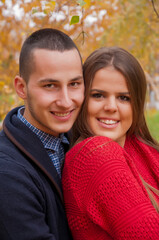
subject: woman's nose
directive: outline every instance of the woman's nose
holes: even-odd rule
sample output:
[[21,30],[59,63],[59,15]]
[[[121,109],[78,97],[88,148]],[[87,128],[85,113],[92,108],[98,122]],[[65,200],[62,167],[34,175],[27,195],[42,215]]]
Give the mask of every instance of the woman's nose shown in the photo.
[[104,108],[105,111],[110,111],[114,112],[117,111],[117,99],[114,97],[109,97],[105,99],[105,103]]

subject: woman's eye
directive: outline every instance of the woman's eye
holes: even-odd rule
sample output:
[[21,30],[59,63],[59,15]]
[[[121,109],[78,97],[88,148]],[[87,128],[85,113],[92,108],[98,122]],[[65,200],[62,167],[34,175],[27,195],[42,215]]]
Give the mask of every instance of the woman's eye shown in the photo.
[[126,96],[120,96],[120,98],[119,96],[120,100],[125,101],[130,101],[130,97]]
[[90,97],[97,98],[102,98],[104,96],[100,93],[94,93],[90,95],[92,96]]

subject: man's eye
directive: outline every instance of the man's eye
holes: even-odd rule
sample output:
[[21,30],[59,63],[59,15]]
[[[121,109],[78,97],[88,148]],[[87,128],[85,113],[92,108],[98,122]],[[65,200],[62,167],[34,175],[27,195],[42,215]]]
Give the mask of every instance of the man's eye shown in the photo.
[[43,86],[46,88],[54,88],[56,86],[53,84],[47,84]]
[[78,82],[73,82],[69,84],[71,85],[69,86],[73,87],[77,87],[81,84]]
[[126,96],[120,96],[119,99],[123,101],[130,101],[130,97]]

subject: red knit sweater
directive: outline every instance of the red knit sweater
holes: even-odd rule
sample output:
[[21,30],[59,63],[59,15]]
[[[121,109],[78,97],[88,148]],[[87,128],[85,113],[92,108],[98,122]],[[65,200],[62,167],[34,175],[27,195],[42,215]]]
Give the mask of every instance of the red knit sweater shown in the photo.
[[154,208],[151,203],[139,177],[139,172],[146,182],[159,189],[159,153],[154,149],[142,143],[134,137],[126,141],[124,149],[119,146],[118,144],[107,138],[98,136],[87,139],[73,147],[67,154],[63,171],[62,179],[66,211],[70,228],[72,232],[74,240],[87,240],[126,239],[155,240],[159,239],[159,215]]

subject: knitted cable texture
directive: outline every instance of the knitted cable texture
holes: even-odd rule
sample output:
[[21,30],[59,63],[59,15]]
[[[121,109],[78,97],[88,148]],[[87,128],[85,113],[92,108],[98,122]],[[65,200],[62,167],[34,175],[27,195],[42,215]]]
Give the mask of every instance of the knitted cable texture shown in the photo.
[[[126,239],[155,240],[159,239],[159,215],[153,207],[143,186],[139,176],[139,172],[143,174],[143,178],[148,176],[149,183],[157,188],[159,182],[157,177],[158,171],[152,166],[152,173],[145,165],[150,164],[151,160],[146,163],[142,160],[142,164],[136,164],[141,158],[145,157],[145,150],[153,158],[155,166],[159,167],[159,154],[156,150],[152,149],[146,145],[141,144],[141,148],[144,148],[144,157],[142,154],[139,146],[137,152],[134,145],[133,147],[131,141],[127,141],[125,150],[116,143],[105,137],[98,136],[87,139],[73,147],[67,154],[63,171],[62,180],[65,204],[69,225],[73,235],[74,240],[99,240],[114,239],[119,240]],[[140,145],[140,141],[136,140],[136,145]],[[135,162],[132,159],[137,158]],[[130,154],[128,149],[131,149]],[[141,172],[137,169],[140,168]]]

